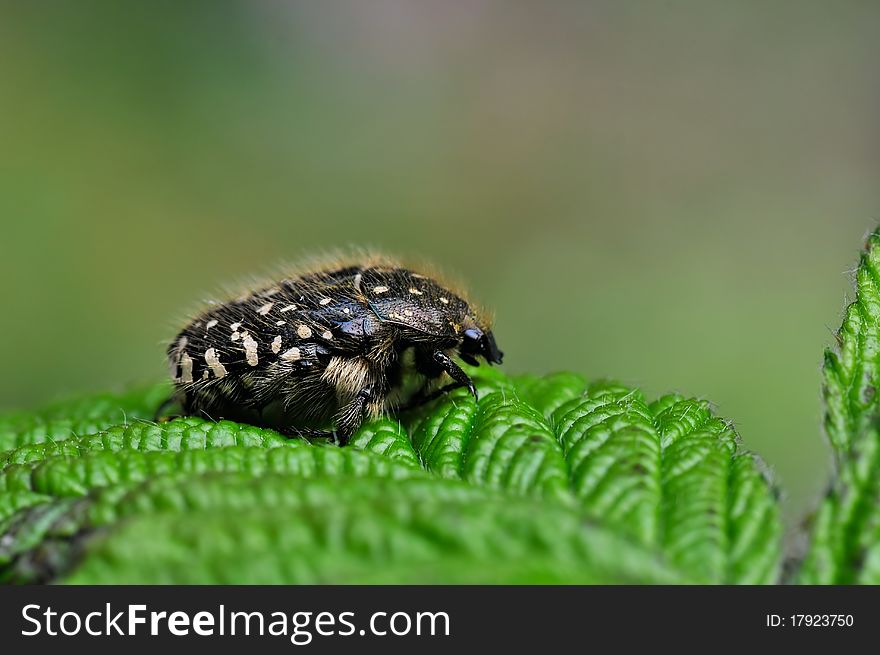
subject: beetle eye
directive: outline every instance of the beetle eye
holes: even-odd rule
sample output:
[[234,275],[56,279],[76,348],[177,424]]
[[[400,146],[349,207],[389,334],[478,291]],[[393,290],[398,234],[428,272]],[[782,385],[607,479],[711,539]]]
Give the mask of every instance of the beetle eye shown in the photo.
[[483,336],[483,332],[478,329],[469,329],[464,331],[464,337],[469,340],[475,341],[479,341]]

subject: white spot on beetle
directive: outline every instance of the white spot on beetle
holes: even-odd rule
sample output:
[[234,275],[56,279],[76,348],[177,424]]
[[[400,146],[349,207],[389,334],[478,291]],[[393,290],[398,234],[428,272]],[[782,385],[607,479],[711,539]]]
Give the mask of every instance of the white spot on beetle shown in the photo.
[[193,360],[187,353],[183,353],[180,361],[181,375],[180,381],[183,383],[190,383],[194,380],[192,374],[193,368]]
[[249,333],[245,332],[242,339],[242,343],[244,347],[247,363],[251,366],[257,366],[259,362],[257,350],[258,346],[257,343]]
[[296,305],[290,305],[286,306],[279,311],[283,313],[296,310]]
[[312,336],[312,331],[307,325],[302,324],[297,327],[297,334],[301,339],[306,339]]
[[280,358],[287,361],[295,361],[299,360],[301,356],[300,349],[297,347],[293,347],[280,355]]
[[407,309],[405,310],[404,311],[404,315],[407,317],[411,317],[413,316],[413,312],[411,310]]
[[278,326],[282,326],[286,325],[286,322],[283,320],[278,320],[280,321],[276,321],[275,325]]
[[240,333],[236,331],[231,335],[230,340],[234,342],[238,340],[241,336],[241,333]]
[[277,354],[280,350],[282,345],[282,338],[280,335],[275,337],[271,343],[271,348],[272,352]]
[[443,297],[439,297],[439,301],[444,304],[449,304],[449,300],[447,298]]
[[350,314],[350,309],[346,307],[342,309],[345,314]]
[[219,323],[217,319],[212,319],[206,323],[206,331],[215,326]]
[[205,351],[204,356],[205,361],[216,378],[223,378],[227,373],[225,366],[221,363],[217,354],[214,348],[210,348]]
[[328,340],[332,340],[333,336],[331,332],[332,331],[326,330],[321,335],[323,339]]
[[230,329],[234,332],[236,332],[240,327],[242,323],[241,322],[237,322],[230,325]]
[[415,288],[410,288],[409,291],[410,294],[417,295],[423,295],[422,291],[419,290]]
[[324,297],[326,298],[322,298],[319,302],[320,305],[324,306],[332,302],[331,298],[330,298]]
[[209,377],[209,372],[206,368],[203,372],[202,376],[202,380],[207,380]]
[[274,304],[274,303],[270,302],[263,305],[258,309],[257,308],[257,313],[264,316],[268,314],[271,310]]
[[377,286],[373,288],[374,293],[381,294],[386,292],[390,289],[386,286]]
[[358,272],[355,276],[353,280],[353,285],[356,292],[361,293],[362,272]]

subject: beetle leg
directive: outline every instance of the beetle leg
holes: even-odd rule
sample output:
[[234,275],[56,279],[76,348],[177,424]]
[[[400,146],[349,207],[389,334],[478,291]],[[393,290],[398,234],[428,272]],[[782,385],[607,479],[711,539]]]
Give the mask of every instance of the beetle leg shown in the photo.
[[307,439],[324,438],[328,438],[336,441],[338,436],[336,432],[311,428],[300,428],[289,426],[279,430],[284,436],[299,437]]
[[375,385],[369,385],[359,390],[353,399],[341,408],[337,416],[337,428],[336,432],[340,445],[345,445],[354,432],[361,426],[367,416],[370,405],[377,403],[377,394]]
[[464,370],[459,367],[450,357],[441,351],[435,351],[432,355],[432,359],[460,386],[466,386],[475,399],[479,398],[475,387],[471,379]]

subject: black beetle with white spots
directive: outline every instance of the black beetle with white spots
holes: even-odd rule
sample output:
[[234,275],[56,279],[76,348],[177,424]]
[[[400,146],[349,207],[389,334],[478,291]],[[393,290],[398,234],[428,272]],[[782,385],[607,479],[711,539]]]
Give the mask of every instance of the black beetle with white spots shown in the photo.
[[[232,301],[215,305],[191,320],[168,347],[167,355],[176,391],[159,413],[176,403],[185,414],[215,419],[229,419],[276,428],[286,434],[308,437],[331,437],[344,444],[366,419],[420,404],[456,387],[467,386],[476,398],[475,386],[455,358],[476,366],[480,359],[495,365],[503,360],[486,317],[438,280],[388,261],[331,267],[285,279]],[[416,378],[414,389],[404,382]]]

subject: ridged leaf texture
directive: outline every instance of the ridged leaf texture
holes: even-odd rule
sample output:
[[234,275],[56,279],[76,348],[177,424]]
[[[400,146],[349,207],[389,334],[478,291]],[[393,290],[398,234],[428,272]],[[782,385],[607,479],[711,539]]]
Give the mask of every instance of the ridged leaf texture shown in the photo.
[[157,424],[149,419],[168,391],[166,385],[57,403],[39,412],[0,415],[0,579],[10,582],[135,583],[314,583],[318,582],[411,583],[763,583],[776,581],[781,559],[781,529],[774,493],[757,460],[742,448],[730,424],[714,416],[705,401],[669,395],[649,403],[638,390],[607,382],[590,383],[571,373],[509,378],[496,369],[472,368],[480,395],[479,401],[460,389],[418,410],[366,424],[345,448],[284,437],[274,431],[228,421],[212,422],[190,417]]
[[826,350],[824,364],[825,431],[834,453],[834,475],[823,501],[810,521],[812,532],[810,545],[799,574],[800,582],[818,584],[880,584],[880,420],[878,390],[880,386],[880,231],[875,231],[869,237],[857,268],[855,300],[847,307],[841,327],[837,333],[837,348]]

